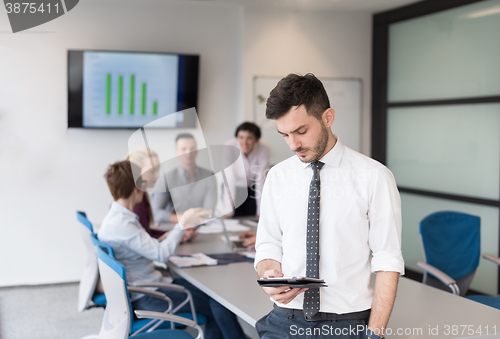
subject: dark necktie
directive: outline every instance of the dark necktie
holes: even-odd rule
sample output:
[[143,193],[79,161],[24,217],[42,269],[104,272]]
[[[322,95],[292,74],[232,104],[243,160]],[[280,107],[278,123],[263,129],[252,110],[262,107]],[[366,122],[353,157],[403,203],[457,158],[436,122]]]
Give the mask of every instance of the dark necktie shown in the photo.
[[[312,278],[319,278],[319,219],[320,197],[320,171],[324,164],[324,163],[317,161],[311,164],[313,170],[313,174],[310,185],[309,192],[308,208],[307,231],[306,254],[307,254],[306,269],[306,276]],[[320,304],[320,295],[319,288],[309,288],[304,295],[303,310],[305,315],[305,319],[308,320],[319,312]]]

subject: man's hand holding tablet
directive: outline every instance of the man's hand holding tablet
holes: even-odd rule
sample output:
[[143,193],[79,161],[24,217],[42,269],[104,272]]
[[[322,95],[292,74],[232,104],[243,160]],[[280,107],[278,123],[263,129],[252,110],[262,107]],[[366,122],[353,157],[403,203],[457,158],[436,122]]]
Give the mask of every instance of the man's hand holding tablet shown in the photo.
[[[305,292],[309,288],[292,288],[288,286],[270,287],[266,287],[262,286],[263,290],[274,300],[282,304],[287,304],[295,298],[299,294]],[[284,274],[276,269],[271,269],[264,272],[264,277],[258,280],[264,279],[275,278],[282,278]]]

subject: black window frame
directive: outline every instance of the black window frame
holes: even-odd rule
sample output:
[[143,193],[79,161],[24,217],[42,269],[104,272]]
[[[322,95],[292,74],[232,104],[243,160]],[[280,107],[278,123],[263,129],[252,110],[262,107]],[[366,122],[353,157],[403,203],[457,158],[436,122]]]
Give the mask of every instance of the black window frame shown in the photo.
[[[472,97],[422,101],[388,102],[388,58],[389,36],[389,26],[395,23],[471,4],[488,0],[426,0],[385,12],[373,14],[372,53],[372,104],[371,157],[386,165],[387,145],[387,112],[389,108],[400,107],[414,107],[490,103],[500,103],[500,94],[495,96]],[[400,192],[423,196],[476,204],[486,206],[499,207],[499,231],[500,229],[500,200],[484,199],[464,195],[450,194],[441,192],[398,186]],[[410,269],[406,269],[409,277],[422,277],[419,273]],[[497,270],[498,279],[497,284],[497,294],[500,294],[500,266]],[[496,256],[500,256],[500,231],[499,233],[498,246],[499,250]]]

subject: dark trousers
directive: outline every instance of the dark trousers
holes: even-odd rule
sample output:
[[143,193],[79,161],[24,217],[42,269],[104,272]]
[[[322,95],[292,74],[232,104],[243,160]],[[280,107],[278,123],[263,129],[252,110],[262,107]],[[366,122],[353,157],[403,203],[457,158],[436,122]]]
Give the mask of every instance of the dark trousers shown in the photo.
[[[175,279],[174,283],[183,286],[191,292],[195,306],[196,313],[202,314],[207,318],[207,322],[205,326],[205,339],[242,339],[246,338],[234,314],[184,279]],[[163,312],[169,307],[166,301],[145,295],[132,303],[133,310],[145,310]],[[158,291],[163,293],[171,299],[175,307],[185,300],[186,296],[185,293],[160,288]],[[181,313],[191,312],[189,303],[181,308],[178,312]]]
[[261,339],[286,339],[291,338],[316,339],[331,338],[354,339],[366,339],[366,328],[368,319],[332,321],[314,321],[310,322],[299,316],[288,315],[284,311],[274,308],[271,312],[259,320],[256,324],[256,329]]
[[236,201],[240,201],[243,199],[239,197],[244,197],[247,192],[247,197],[243,204],[236,208],[234,214],[235,217],[250,216],[255,216],[257,212],[257,204],[255,196],[255,192],[254,185],[247,187],[236,187]]

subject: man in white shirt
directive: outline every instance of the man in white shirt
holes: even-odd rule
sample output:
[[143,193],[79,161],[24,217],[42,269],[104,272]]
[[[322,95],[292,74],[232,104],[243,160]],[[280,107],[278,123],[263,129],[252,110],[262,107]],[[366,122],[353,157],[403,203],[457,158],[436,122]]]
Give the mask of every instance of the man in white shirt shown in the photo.
[[[263,288],[276,304],[274,310],[257,322],[256,328],[262,339],[283,338],[283,335],[313,338],[382,338],[394,303],[399,275],[404,273],[404,264],[401,252],[401,202],[392,173],[384,166],[376,161],[344,146],[331,129],[335,115],[322,84],[312,73],[302,76],[290,74],[279,82],[267,102],[267,119],[275,119],[278,131],[296,155],[271,168],[264,185],[257,236],[255,266],[259,277],[303,276],[324,279],[328,287],[306,289],[282,287]],[[370,275],[376,273],[375,289],[370,288]]]
[[[238,166],[231,167],[233,170],[225,171],[228,181],[233,187],[228,188],[237,196],[234,201],[240,201],[238,195],[243,196],[248,195],[247,199],[231,213],[226,215],[226,217],[241,216],[251,216],[260,215],[260,200],[266,173],[269,167],[269,147],[267,143],[261,140],[261,130],[257,125],[251,122],[244,122],[237,127],[234,138],[225,143],[239,149],[242,154],[243,169]],[[225,199],[226,210],[230,210],[232,206],[228,199]]]

